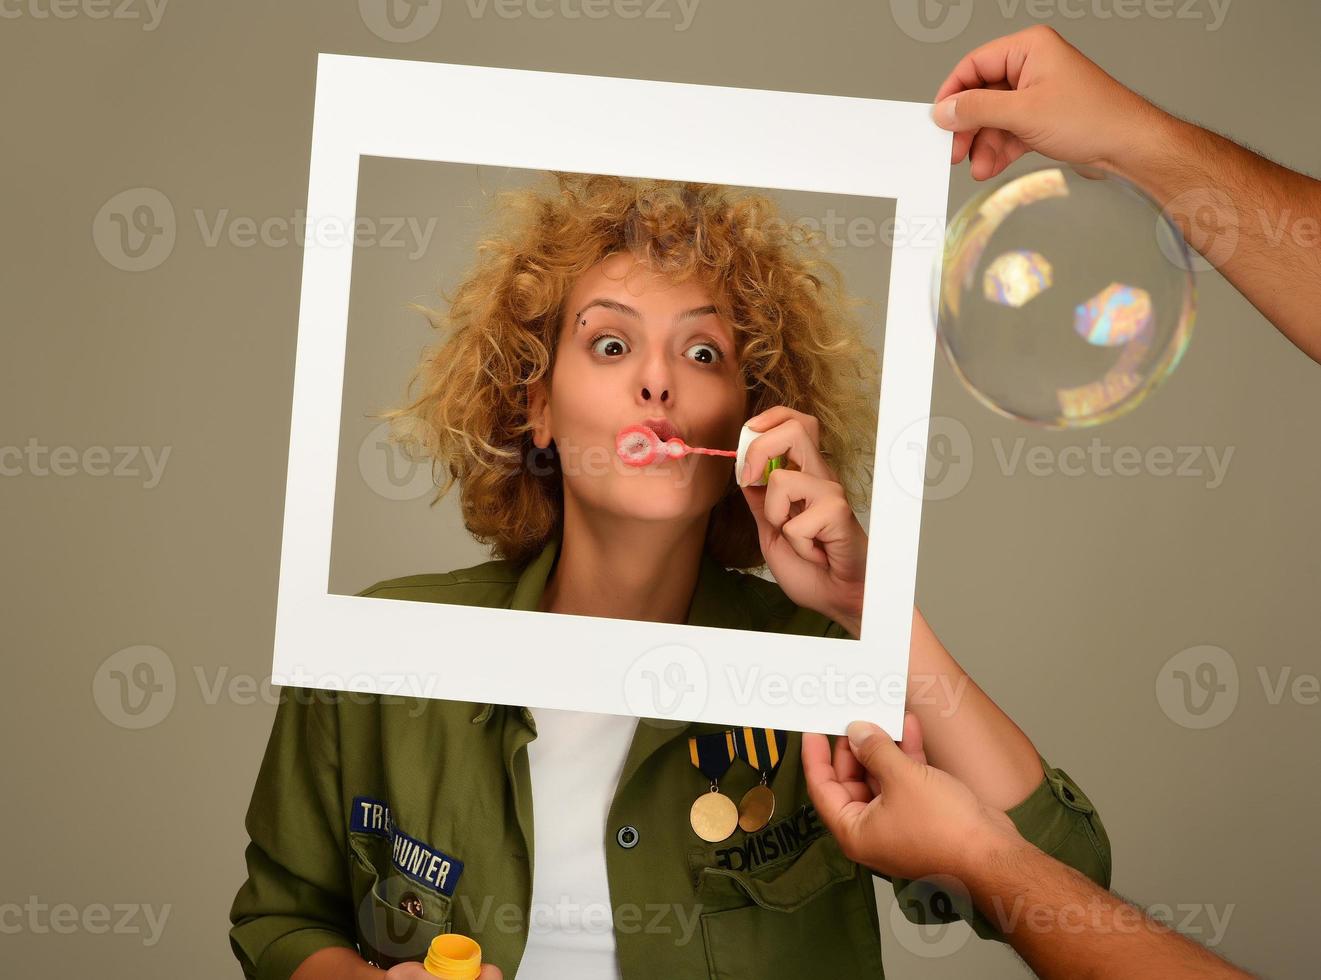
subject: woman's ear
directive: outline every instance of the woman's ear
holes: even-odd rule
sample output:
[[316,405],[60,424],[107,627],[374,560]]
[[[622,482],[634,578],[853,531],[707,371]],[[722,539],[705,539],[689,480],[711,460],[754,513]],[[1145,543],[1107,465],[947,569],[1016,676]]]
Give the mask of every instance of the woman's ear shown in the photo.
[[542,450],[551,444],[550,425],[550,412],[548,396],[544,383],[539,380],[528,385],[528,411],[534,445]]

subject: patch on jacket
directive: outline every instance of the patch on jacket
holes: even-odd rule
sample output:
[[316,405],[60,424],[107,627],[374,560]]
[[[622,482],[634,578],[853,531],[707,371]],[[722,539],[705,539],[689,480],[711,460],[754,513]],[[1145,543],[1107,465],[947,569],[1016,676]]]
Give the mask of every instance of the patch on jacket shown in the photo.
[[746,871],[803,849],[825,831],[812,804],[806,804],[793,813],[759,832],[749,834],[739,845],[715,849],[715,856],[718,867],[740,871]]
[[464,868],[463,862],[439,849],[415,838],[395,826],[388,805],[383,801],[368,797],[354,797],[351,809],[349,824],[350,832],[371,834],[391,841],[391,862],[394,868],[410,879],[451,898]]

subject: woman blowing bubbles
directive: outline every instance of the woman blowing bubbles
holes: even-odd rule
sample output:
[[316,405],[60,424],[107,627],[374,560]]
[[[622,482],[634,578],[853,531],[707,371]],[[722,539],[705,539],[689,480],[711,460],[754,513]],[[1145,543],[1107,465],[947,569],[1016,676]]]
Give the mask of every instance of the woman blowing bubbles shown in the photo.
[[[875,355],[865,345],[833,266],[808,252],[763,196],[712,185],[556,174],[554,186],[503,197],[505,226],[480,244],[478,261],[435,325],[446,334],[417,369],[418,397],[392,413],[398,439],[448,472],[442,495],[457,481],[466,528],[497,557],[473,568],[386,580],[360,595],[789,633],[859,637],[867,538],[852,509],[875,432]],[[630,717],[467,703],[305,693],[282,700],[249,813],[248,879],[231,910],[233,948],[250,976],[306,978],[357,975],[426,976],[417,964],[430,937],[447,930],[475,937],[491,967],[524,977],[623,978],[874,976],[882,971],[871,872],[847,860],[812,811],[800,767],[800,735],[789,732],[773,766],[730,765],[718,785],[732,799],[773,778],[774,817],[716,840],[698,835],[689,811],[709,785],[688,739],[722,732],[721,725],[642,726]],[[909,706],[922,720],[927,758],[964,779],[990,806],[1007,810],[1024,836],[1108,885],[1110,851],[1098,818],[1077,785],[1041,760],[1026,737],[963,673],[915,611]],[[756,432],[741,475],[726,457],[693,453],[632,467],[615,452],[621,432],[639,425],[693,447],[733,450],[745,421]],[[938,908],[904,907],[916,919],[960,914]],[[444,650],[437,655],[498,657],[499,650]],[[752,487],[775,456],[788,462]],[[991,925],[965,909],[981,934],[995,936]],[[767,565],[776,582],[740,571]]]

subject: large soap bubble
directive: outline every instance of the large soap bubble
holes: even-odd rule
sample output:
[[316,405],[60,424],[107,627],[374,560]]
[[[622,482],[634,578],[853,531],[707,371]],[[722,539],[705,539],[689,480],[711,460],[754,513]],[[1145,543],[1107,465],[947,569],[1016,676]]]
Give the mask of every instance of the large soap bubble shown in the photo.
[[1129,411],[1175,369],[1189,342],[1195,311],[1191,256],[1179,231],[1147,195],[1127,181],[1099,173],[1047,167],[1002,182],[971,199],[950,222],[945,243],[943,279],[936,284],[940,341],[957,373],[977,399],[1003,415],[1052,428],[1081,427],[1102,423]]

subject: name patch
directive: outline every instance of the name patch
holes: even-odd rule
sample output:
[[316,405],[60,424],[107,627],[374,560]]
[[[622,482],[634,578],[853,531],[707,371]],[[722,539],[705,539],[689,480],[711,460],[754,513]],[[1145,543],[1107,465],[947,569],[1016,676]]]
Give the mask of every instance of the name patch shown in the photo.
[[739,871],[745,871],[801,850],[818,837],[824,830],[812,805],[808,804],[789,816],[761,831],[747,836],[743,843],[736,846],[717,849],[715,853],[719,867]]
[[395,826],[388,805],[380,800],[367,797],[354,797],[350,817],[350,831],[378,836],[391,842],[391,863],[395,869],[415,882],[436,890],[451,898],[464,868],[462,861],[405,833]]

